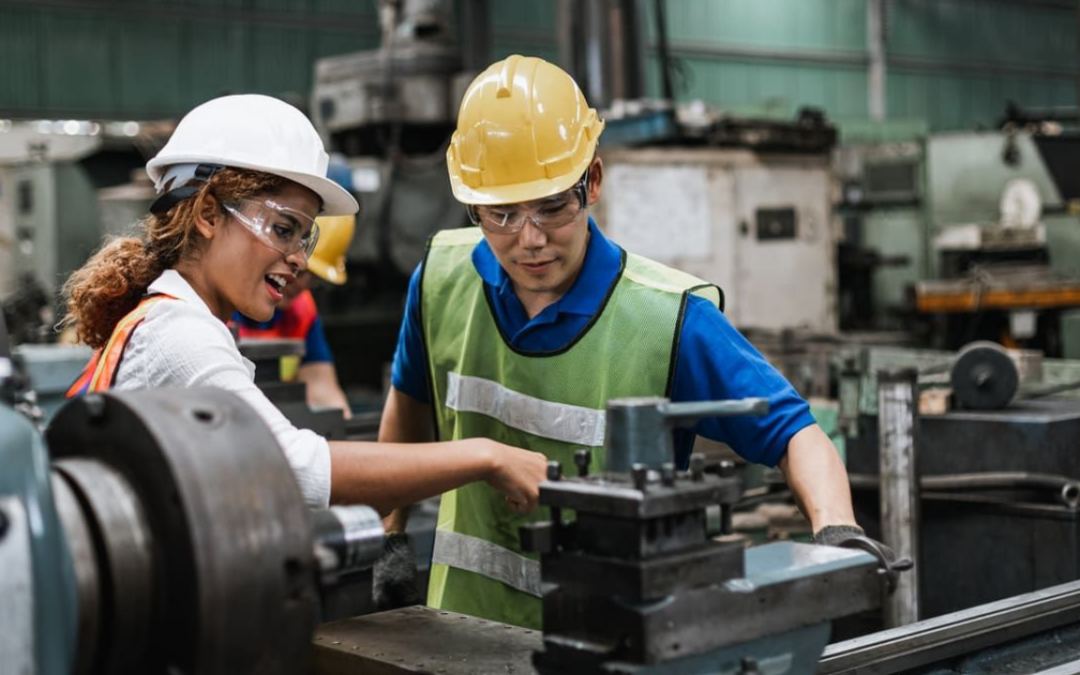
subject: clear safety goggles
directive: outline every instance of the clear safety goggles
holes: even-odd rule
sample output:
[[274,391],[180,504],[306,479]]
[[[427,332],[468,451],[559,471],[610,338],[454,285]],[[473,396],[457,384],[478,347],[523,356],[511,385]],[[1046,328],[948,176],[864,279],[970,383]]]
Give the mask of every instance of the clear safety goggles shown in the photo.
[[279,252],[286,257],[298,252],[303,252],[305,258],[310,258],[316,246],[319,235],[319,226],[310,215],[282,205],[271,199],[258,200],[254,199],[242,199],[235,202],[223,203],[225,210],[239,222],[249,229],[263,244]]
[[496,234],[515,234],[522,230],[527,219],[537,228],[546,231],[558,229],[574,221],[587,206],[588,170],[581,180],[569,189],[556,195],[528,203],[534,207],[529,209],[520,204],[490,206],[478,205],[467,205],[467,211],[472,222],[487,231]]

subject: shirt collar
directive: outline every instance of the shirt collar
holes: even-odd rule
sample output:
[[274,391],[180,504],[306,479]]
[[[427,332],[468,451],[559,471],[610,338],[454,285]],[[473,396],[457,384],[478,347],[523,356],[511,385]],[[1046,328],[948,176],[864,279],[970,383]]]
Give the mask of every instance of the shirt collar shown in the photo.
[[194,306],[199,307],[212,314],[208,306],[181,274],[174,269],[167,269],[155,280],[148,287],[147,294],[163,293],[182,300]]
[[[560,312],[590,315],[595,313],[621,269],[622,261],[622,250],[617,244],[606,238],[590,215],[588,222],[590,236],[582,269],[570,290],[555,303],[555,308]],[[472,260],[475,268],[485,283],[495,288],[501,297],[514,293],[509,277],[498,261],[484,238],[473,251]]]

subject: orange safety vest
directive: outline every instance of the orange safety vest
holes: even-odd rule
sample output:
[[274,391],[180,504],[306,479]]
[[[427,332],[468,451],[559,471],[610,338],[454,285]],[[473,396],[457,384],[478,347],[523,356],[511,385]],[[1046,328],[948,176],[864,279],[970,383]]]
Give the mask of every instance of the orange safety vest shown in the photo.
[[118,370],[126,347],[134,331],[145,318],[152,306],[162,300],[174,300],[178,298],[165,294],[156,294],[143,298],[138,305],[118,322],[105,346],[96,350],[82,373],[65,394],[68,399],[85,394],[104,391],[109,389]]

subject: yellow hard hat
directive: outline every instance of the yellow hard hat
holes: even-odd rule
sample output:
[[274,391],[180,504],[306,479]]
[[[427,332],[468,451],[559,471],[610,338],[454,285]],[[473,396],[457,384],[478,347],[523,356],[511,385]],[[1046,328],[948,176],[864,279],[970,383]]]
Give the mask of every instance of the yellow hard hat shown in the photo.
[[347,278],[346,271],[346,254],[355,232],[355,215],[346,216],[324,216],[316,219],[320,229],[319,237],[315,248],[307,264],[310,271],[321,278],[336,285],[344,284]]
[[447,162],[453,193],[457,200],[466,204],[510,204],[542,198],[567,190],[577,182],[591,163],[604,122],[588,104],[574,80],[560,68],[539,58],[513,55],[490,66],[471,83],[462,100],[456,129],[447,152]]

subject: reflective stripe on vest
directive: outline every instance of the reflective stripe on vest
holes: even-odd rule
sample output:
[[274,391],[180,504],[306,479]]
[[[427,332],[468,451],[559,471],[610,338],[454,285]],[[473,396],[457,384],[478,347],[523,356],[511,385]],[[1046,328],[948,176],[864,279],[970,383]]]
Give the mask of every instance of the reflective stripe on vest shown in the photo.
[[479,413],[493,418],[507,426],[530,434],[567,443],[586,446],[602,446],[606,427],[605,411],[547,401],[511,390],[496,382],[477,377],[449,372],[445,405],[454,411]]
[[[422,270],[420,301],[422,333],[428,357],[430,397],[440,440],[482,437],[537,451],[566,466],[572,465],[576,449],[590,450],[592,471],[603,471],[604,412],[608,399],[635,396],[667,396],[686,297],[700,288],[715,289],[688,275],[632,255],[624,255],[623,266],[592,323],[564,349],[548,354],[524,354],[511,347],[499,330],[470,256],[483,235],[476,228],[443,231],[432,238]],[[431,606],[531,628],[540,628],[541,607],[535,555],[520,553],[519,527],[531,521],[551,518],[543,506],[527,516],[513,513],[500,493],[482,481],[443,494],[437,529],[438,550],[432,566],[428,601]]]
[[66,393],[66,398],[103,391],[110,389],[121,362],[123,353],[135,330],[142,322],[154,304],[163,300],[176,300],[177,298],[164,294],[156,294],[143,298],[138,305],[118,322],[105,346],[96,350],[83,372]]
[[436,530],[432,559],[432,564],[440,564],[466,570],[501,582],[517,590],[536,597],[541,597],[540,563],[485,539],[446,530]]

